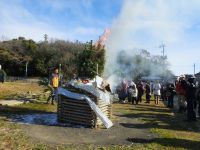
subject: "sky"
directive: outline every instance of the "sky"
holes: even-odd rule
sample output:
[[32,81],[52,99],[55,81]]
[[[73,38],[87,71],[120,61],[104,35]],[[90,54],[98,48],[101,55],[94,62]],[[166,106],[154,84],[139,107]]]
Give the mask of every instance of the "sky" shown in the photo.
[[[196,65],[196,72],[200,72],[200,53],[199,49],[200,37],[200,0],[134,0],[8,0],[0,0],[0,40],[4,40],[16,38],[22,36],[28,39],[32,39],[36,41],[40,41],[44,40],[44,34],[48,35],[49,40],[54,39],[60,39],[73,41],[78,40],[84,42],[91,40],[96,41],[103,32],[105,28],[110,28],[111,34],[106,44],[106,47],[111,55],[120,49],[128,49],[131,54],[131,49],[147,49],[151,54],[162,55],[162,50],[159,46],[163,43],[166,45],[165,50],[165,54],[167,55],[171,70],[177,75],[194,72],[194,62]],[[112,58],[108,55],[107,59]]]

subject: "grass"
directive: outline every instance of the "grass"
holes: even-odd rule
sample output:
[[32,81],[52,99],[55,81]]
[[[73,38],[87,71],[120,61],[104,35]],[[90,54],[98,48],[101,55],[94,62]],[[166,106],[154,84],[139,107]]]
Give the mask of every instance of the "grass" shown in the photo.
[[27,94],[42,94],[44,90],[44,87],[40,86],[36,83],[28,83],[12,82],[6,82],[2,84],[1,82],[0,87],[0,99],[11,99],[15,98],[20,97]]
[[[152,140],[147,140],[134,138],[133,140],[130,136],[128,140],[136,144],[132,145],[101,146],[85,145],[80,148],[89,149],[100,149],[104,150],[125,149],[129,150],[134,149],[164,149],[169,150],[178,149],[182,150],[187,149],[199,149],[200,145],[200,122],[190,123],[184,122],[184,114],[175,114],[170,110],[162,106],[153,107],[155,105],[139,105],[133,110],[132,106],[128,104],[114,104],[113,107],[114,113],[119,111],[121,115],[125,117],[136,118],[143,121],[143,125],[138,126],[134,125],[135,128],[148,128],[154,133],[158,135],[158,137]],[[1,147],[5,147],[25,149],[71,149],[80,149],[79,145],[61,146],[54,146],[42,143],[38,143],[32,139],[29,138],[24,135],[20,125],[8,122],[5,118],[0,118],[0,141],[3,141]],[[6,113],[16,113],[39,112],[55,112],[56,106],[41,104],[28,104],[15,107],[11,107],[7,107]],[[11,110],[7,111],[8,108]]]
[[[158,137],[151,141],[146,141],[142,139],[132,139],[137,143],[144,143],[143,147],[139,147],[142,149],[171,149],[194,149],[198,150],[200,146],[200,123],[199,121],[190,123],[184,121],[186,118],[186,114],[181,114],[167,108],[162,104],[159,106],[154,107],[154,104],[149,105],[143,104],[135,108],[133,112],[126,107],[128,106],[125,106],[126,110],[122,111],[125,117],[137,118],[143,121],[145,123],[141,126],[136,126],[135,124],[135,127],[142,128],[148,128],[154,133],[158,135]],[[119,108],[118,111],[120,110]]]
[[16,106],[0,106],[0,112],[1,116],[3,114],[7,115],[12,114],[25,114],[32,113],[30,114],[35,113],[49,113],[56,112],[57,108],[56,105],[39,104],[30,103],[26,104],[24,104]]
[[[117,103],[113,105],[113,114],[119,114],[120,116],[137,119],[144,124],[132,124],[126,127],[132,128],[131,127],[142,129],[147,128],[153,133],[157,135],[153,140],[148,140],[136,138],[128,137],[127,138],[130,142],[135,144],[125,145],[111,145],[107,146],[85,145],[71,145],[67,146],[59,145],[50,145],[29,137],[27,137],[23,130],[23,126],[8,121],[5,115],[16,114],[45,112],[56,112],[56,105],[38,104],[25,104],[13,107],[4,106],[0,106],[0,149],[15,149],[24,150],[28,149],[41,150],[56,149],[60,150],[67,149],[89,149],[112,150],[118,150],[125,149],[129,150],[136,149],[151,149],[153,150],[158,149],[173,150],[177,149],[180,150],[191,149],[198,150],[200,146],[200,121],[189,123],[184,121],[186,117],[185,114],[181,114],[167,108],[166,108],[161,102],[159,106],[154,106],[152,101],[150,105],[143,103],[133,108],[133,106],[129,104],[117,104]],[[0,89],[5,89],[5,91],[0,90],[0,97],[6,97],[13,98],[13,95],[22,93],[30,91],[34,93],[39,93],[43,92],[43,88],[35,84],[8,83],[0,84]],[[113,120],[118,120],[117,116],[113,115]]]

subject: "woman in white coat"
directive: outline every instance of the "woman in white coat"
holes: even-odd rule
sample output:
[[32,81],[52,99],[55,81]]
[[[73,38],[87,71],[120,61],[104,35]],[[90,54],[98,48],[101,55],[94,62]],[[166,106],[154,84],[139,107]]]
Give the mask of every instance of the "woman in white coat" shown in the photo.
[[161,94],[160,89],[161,91],[161,86],[159,82],[157,80],[156,82],[153,86],[153,90],[154,94],[155,104],[158,105],[160,96]]

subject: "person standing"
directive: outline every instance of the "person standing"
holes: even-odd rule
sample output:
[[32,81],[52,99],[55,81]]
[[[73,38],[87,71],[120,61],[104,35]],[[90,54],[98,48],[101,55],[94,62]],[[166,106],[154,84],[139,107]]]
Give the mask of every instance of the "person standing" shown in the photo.
[[122,92],[122,103],[125,103],[125,100],[127,96],[128,91],[127,93],[128,89],[128,85],[126,80],[124,79],[121,84]]
[[150,81],[150,85],[151,93],[153,93],[153,88],[154,82],[152,81]]
[[51,92],[52,96],[53,97],[48,98],[47,102],[48,104],[51,98],[51,103],[52,105],[55,103],[53,102],[58,100],[58,93],[59,81],[60,83],[59,78],[59,73],[58,68],[54,68],[54,72],[53,72],[51,77],[50,84],[52,88],[52,94]]
[[173,101],[175,93],[175,88],[174,84],[170,83],[167,91],[168,93],[168,106],[169,108],[173,108],[174,106],[174,102]]
[[6,74],[4,70],[0,68],[0,82],[4,83],[5,82]]
[[147,82],[145,87],[146,91],[146,103],[150,103],[151,94],[151,90],[149,82]]
[[156,82],[153,87],[154,94],[155,104],[158,105],[159,104],[159,100],[161,93],[160,94],[161,86],[159,82],[160,81],[156,81]]
[[138,104],[138,98],[137,100],[138,92],[138,91],[134,82],[131,82],[133,83],[129,86],[128,91],[130,96],[130,100],[132,104]]
[[188,78],[187,88],[186,92],[187,104],[187,121],[191,122],[192,121],[196,121],[196,114],[194,110],[195,101],[196,87],[194,83],[195,79],[195,78],[196,77],[192,76]]
[[162,82],[164,83],[161,85],[161,98],[164,102],[165,101],[167,100],[167,96],[166,93],[167,95],[167,90],[166,83]]
[[140,102],[142,102],[142,97],[144,93],[144,90],[142,82],[141,81],[137,84],[138,94],[138,102],[142,103]]
[[180,113],[181,111],[181,113],[186,111],[187,104],[186,99],[186,95],[187,83],[185,79],[185,76],[183,75],[181,75],[178,79],[176,83],[176,89],[175,87],[176,91],[176,95],[178,96],[178,104],[179,108],[178,109]]

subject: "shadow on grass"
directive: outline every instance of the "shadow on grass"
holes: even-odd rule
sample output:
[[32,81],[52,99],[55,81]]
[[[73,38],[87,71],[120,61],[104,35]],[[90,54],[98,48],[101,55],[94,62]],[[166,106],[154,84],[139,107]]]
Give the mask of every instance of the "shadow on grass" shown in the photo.
[[144,107],[146,108],[140,106],[138,107],[131,109],[135,111],[146,112],[150,112],[148,111],[154,112],[167,113],[168,113],[172,112],[173,111],[169,109],[165,107],[166,108],[156,108],[151,106],[151,107],[146,106],[149,108]]
[[153,143],[168,147],[178,148],[182,148],[189,149],[199,150],[200,144],[200,142],[198,141],[194,141],[185,139],[169,138],[160,138],[148,139],[132,138],[128,138],[127,141],[134,143],[146,144]]
[[144,121],[140,123],[120,123],[123,127],[130,128],[144,129],[149,128],[149,129],[154,128],[163,129],[167,129],[181,131],[187,131],[189,130],[195,132],[200,132],[200,130],[199,125],[200,125],[199,121],[193,122],[188,122],[185,120],[186,116],[186,114],[182,114],[174,112],[174,113],[172,112],[174,111],[164,107],[158,108],[160,107],[144,105],[140,104],[139,106],[136,106],[136,108],[130,108],[134,110],[127,114],[121,114],[115,115],[119,117],[124,117],[134,119],[139,119]]
[[[0,106],[0,115],[5,115],[20,114],[36,113],[48,113],[53,111],[49,110],[48,109],[49,105],[45,104],[30,104],[32,105],[28,104],[22,104],[24,105],[14,106]],[[52,107],[51,105],[50,107]]]

